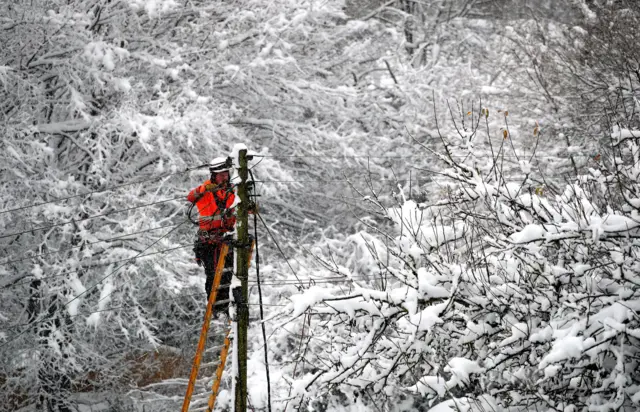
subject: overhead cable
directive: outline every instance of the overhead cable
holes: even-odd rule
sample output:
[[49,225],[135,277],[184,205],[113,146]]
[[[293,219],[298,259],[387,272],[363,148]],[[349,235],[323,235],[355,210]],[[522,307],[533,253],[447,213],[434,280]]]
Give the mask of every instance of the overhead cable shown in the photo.
[[[273,241],[280,253],[282,255],[291,271],[296,279],[298,279],[298,275],[297,274],[290,264],[288,259],[283,251],[280,247],[277,241],[269,228],[259,212],[255,211],[255,213],[260,220],[263,224],[269,235]],[[304,287],[302,283],[303,282],[299,282],[301,287]]]
[[119,184],[92,191],[64,197],[56,198],[44,202],[34,203],[28,205],[0,211],[0,215],[3,214],[27,209],[45,205],[47,204],[56,203],[74,198],[87,196],[98,193],[101,193],[125,187],[148,182],[153,181],[157,181],[164,178],[186,173],[195,169],[186,169],[186,170],[159,176],[155,176],[131,182]]
[[[99,279],[95,284],[69,299],[66,303],[62,305],[63,309],[78,299],[96,288],[107,279],[118,272],[125,264],[119,266],[108,274]],[[145,252],[184,224],[188,222],[187,219],[175,227],[153,242],[131,259],[140,257]],[[28,327],[14,338],[0,345],[0,349],[27,332],[30,327],[36,326],[48,319],[45,318],[41,318],[30,323]],[[50,316],[50,312],[45,311],[46,316]]]
[[22,261],[34,259],[40,257],[59,253],[92,245],[104,242],[108,242],[139,234],[153,231],[168,228],[176,226],[174,225],[166,225],[158,227],[145,229],[138,231],[124,234],[105,239],[101,239],[91,242],[85,242],[79,245],[71,247],[58,249],[29,256],[30,255],[25,254],[20,257],[16,259],[0,262],[0,265],[5,265]]
[[47,230],[52,228],[66,225],[80,222],[110,215],[124,212],[147,207],[169,202],[185,198],[182,196],[180,196],[151,203],[147,204],[129,207],[129,208],[114,210],[107,212],[82,218],[45,226],[42,226],[23,231],[0,235],[0,239],[37,231]]
[[[257,227],[257,210],[255,210],[253,214],[254,232],[254,238],[256,255],[255,259],[256,263],[256,279],[258,288],[261,328],[263,339],[265,368],[267,385],[267,402],[268,412],[272,412],[271,403],[271,393],[270,372],[268,356],[268,342],[264,320],[263,302],[260,278],[260,264],[259,243],[259,239]],[[252,186],[255,187],[255,181],[253,173],[251,169],[248,170],[251,178]],[[257,198],[256,193],[253,193],[254,199],[254,205],[257,205]]]
[[[131,258],[127,258],[119,260],[107,262],[101,262],[69,271],[68,271],[55,275],[43,276],[36,279],[38,280],[42,280],[66,276],[70,274],[79,272],[102,266],[109,266],[109,265],[132,261],[150,256],[168,252],[193,246],[192,242],[191,244],[182,245],[138,256],[137,255]],[[18,279],[18,282],[3,286],[5,289],[11,287],[19,286],[19,285],[31,283],[33,281],[31,280],[20,282],[26,278],[38,277],[34,274],[30,274]]]
[[[254,157],[273,158],[322,158],[341,159],[356,158],[387,159],[391,159],[424,158],[425,153],[419,154],[395,155],[267,155],[253,154]],[[549,155],[536,155],[537,158],[546,158],[555,159],[570,160],[569,157]],[[572,156],[589,157],[595,157],[598,154],[574,153],[568,153]],[[498,157],[527,157],[527,154],[505,154]],[[452,153],[452,157],[464,158],[470,156],[467,154],[461,154],[457,155]]]

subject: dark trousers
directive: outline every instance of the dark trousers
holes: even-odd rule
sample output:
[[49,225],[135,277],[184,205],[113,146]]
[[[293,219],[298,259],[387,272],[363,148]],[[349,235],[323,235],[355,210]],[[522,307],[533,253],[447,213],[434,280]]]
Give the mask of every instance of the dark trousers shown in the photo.
[[[205,270],[206,278],[205,289],[208,299],[211,292],[214,280],[217,263],[219,259],[221,244],[220,242],[205,241],[198,239],[195,246],[196,257],[202,260]],[[229,299],[229,291],[234,269],[233,248],[230,247],[226,256],[220,284],[216,298],[216,302],[221,302]],[[229,302],[215,306],[214,313],[226,312],[229,306]]]

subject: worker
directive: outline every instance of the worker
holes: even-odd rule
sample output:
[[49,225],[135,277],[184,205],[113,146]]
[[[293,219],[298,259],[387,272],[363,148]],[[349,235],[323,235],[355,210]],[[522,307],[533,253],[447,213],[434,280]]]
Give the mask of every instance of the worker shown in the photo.
[[[235,197],[230,179],[231,158],[214,160],[214,166],[210,168],[211,177],[201,185],[189,192],[187,199],[198,207],[199,215],[199,228],[194,245],[194,249],[196,261],[199,265],[204,266],[206,276],[205,289],[208,299],[211,291],[222,244],[231,242],[236,219],[234,212],[234,205]],[[233,248],[230,247],[227,254],[221,280],[216,299],[219,303],[214,313],[228,313],[229,287],[232,279],[234,263],[233,256]]]

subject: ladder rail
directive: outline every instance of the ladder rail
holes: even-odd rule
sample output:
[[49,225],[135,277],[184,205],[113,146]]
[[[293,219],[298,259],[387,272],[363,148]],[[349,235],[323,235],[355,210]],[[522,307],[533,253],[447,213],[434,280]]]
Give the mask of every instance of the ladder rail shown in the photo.
[[207,335],[213,312],[213,308],[217,295],[218,289],[220,285],[226,257],[228,252],[229,244],[223,243],[220,250],[220,253],[216,268],[214,279],[207,304],[207,308],[204,321],[202,327],[197,349],[194,359],[187,389],[182,407],[181,412],[188,412],[189,407],[193,393],[202,358],[206,343]]
[[218,366],[216,370],[216,376],[212,385],[212,391],[209,397],[208,403],[207,412],[212,412],[213,410],[218,393],[226,363],[227,357],[231,342],[229,337],[231,329],[230,326],[226,333],[224,345],[221,351],[220,356],[220,360]]
[[[213,311],[213,307],[217,305],[216,300],[218,289],[220,286],[224,264],[228,252],[229,244],[223,244],[220,251],[220,256],[217,265],[213,284],[207,305],[207,309],[198,344],[184,401],[181,412],[188,412],[201,363],[203,354],[205,350],[207,335]],[[231,329],[231,320],[229,321],[224,343],[221,350],[218,365],[216,369],[216,376],[213,382],[206,411],[212,412],[217,398],[231,343],[230,335]],[[252,240],[249,250],[249,265],[255,244],[255,240]],[[219,303],[227,303],[225,300]]]

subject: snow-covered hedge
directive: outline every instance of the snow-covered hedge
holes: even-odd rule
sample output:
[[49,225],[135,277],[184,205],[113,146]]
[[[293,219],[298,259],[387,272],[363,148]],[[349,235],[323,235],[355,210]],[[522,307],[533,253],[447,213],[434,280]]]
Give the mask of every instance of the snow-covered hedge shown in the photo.
[[369,232],[353,235],[348,241],[368,245],[369,255],[359,262],[336,263],[336,272],[348,275],[348,285],[316,286],[295,297],[284,312],[294,317],[308,314],[311,326],[305,356],[304,383],[294,387],[315,399],[316,404],[367,405],[385,410],[482,411],[526,411],[631,410],[640,407],[638,360],[640,344],[640,274],[639,243],[640,172],[638,139],[630,132],[622,139],[615,136],[611,156],[599,156],[593,167],[557,193],[534,182],[535,171],[523,170],[527,177],[514,181],[502,166],[505,143],[494,160],[473,155],[480,152],[459,143],[474,136],[465,135],[455,139],[443,139],[447,149],[439,157],[447,165],[437,183],[448,189],[420,204],[399,194],[399,207],[378,206],[396,226],[390,234],[371,224]]

